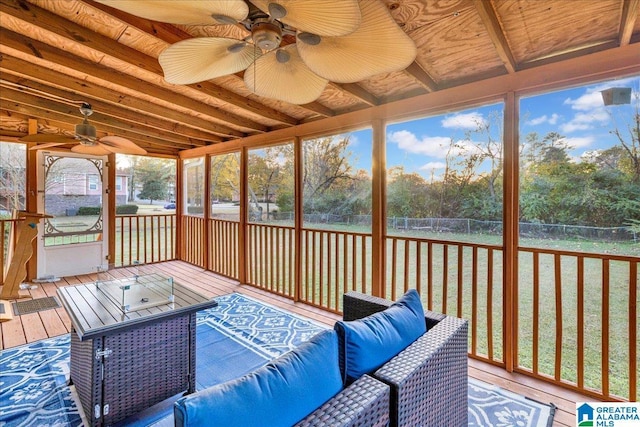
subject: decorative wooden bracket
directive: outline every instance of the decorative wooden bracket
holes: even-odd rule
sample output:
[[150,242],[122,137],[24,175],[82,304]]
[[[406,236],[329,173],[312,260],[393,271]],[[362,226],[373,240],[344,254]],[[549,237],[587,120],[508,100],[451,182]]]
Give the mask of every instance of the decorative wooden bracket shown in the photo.
[[[1,300],[12,300],[26,297],[19,294],[20,284],[26,279],[27,273],[26,265],[32,256],[33,252],[32,242],[37,237],[38,231],[37,226],[39,221],[44,218],[52,218],[52,216],[40,213],[31,213],[19,210],[17,218],[21,220],[17,222],[15,226],[17,239],[14,254],[11,258],[0,297]],[[0,321],[10,320],[12,318],[10,305],[8,301],[0,301],[4,308],[3,313],[0,317]]]

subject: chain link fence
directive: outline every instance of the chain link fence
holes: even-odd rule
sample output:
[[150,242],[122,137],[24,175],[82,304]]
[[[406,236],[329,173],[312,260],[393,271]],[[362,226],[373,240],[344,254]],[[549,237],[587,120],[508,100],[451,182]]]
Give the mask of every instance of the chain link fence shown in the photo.
[[[635,232],[629,227],[598,227],[574,225],[550,224],[519,222],[520,236],[531,238],[554,239],[581,239],[591,241],[627,241],[640,242],[640,233]],[[479,220],[468,218],[425,218],[391,217],[387,219],[387,229],[444,233],[483,234],[501,235],[503,231],[502,221]],[[366,226],[371,226],[371,215],[345,215],[323,214],[304,214],[304,223],[311,224],[351,225]],[[278,220],[293,220],[293,213],[283,212],[277,215]]]

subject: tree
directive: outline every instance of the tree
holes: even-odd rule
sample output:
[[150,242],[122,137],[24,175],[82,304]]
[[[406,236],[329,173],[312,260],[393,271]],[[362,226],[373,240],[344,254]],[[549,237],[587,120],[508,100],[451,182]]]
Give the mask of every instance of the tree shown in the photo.
[[24,203],[26,192],[25,184],[26,180],[26,146],[22,144],[0,142],[0,211],[6,211],[10,213],[14,210],[24,209]]
[[142,199],[149,199],[151,205],[154,200],[162,200],[166,198],[168,193],[169,183],[175,180],[175,162],[170,160],[150,157],[139,157],[134,163],[135,170],[133,168],[134,183],[139,182],[142,186],[142,191],[137,195]]
[[[320,211],[326,211],[329,206],[336,207],[335,203],[345,199],[345,193],[353,172],[349,159],[351,153],[347,151],[350,140],[348,135],[344,137],[329,137],[306,140],[303,146],[303,188],[305,211],[312,213]],[[333,199],[332,205],[327,204],[329,199]]]
[[239,175],[240,171],[239,164],[239,153],[231,153],[227,154],[213,156],[211,160],[211,200],[237,200],[239,196],[239,183],[240,179]]
[[284,167],[287,163],[285,156],[288,152],[284,146],[282,147],[271,147],[259,150],[253,150],[249,157],[248,178],[248,186],[249,194],[252,204],[249,208],[252,212],[251,216],[257,219],[262,219],[262,206],[258,203],[261,199],[266,205],[266,214],[268,219],[269,217],[272,201],[277,199],[283,179],[287,172]]
[[[625,132],[616,124],[615,116],[612,116],[615,128],[609,132],[614,135],[618,140],[622,148],[627,154],[627,158],[622,160],[623,166],[630,170],[633,182],[640,183],[640,93],[636,92],[634,95],[634,100],[635,104],[631,119],[627,121]],[[625,160],[628,164],[624,165]]]
[[418,173],[406,173],[403,167],[399,166],[389,169],[387,191],[387,215],[390,217],[396,216],[401,217],[426,217],[431,215],[428,209],[428,200],[427,183]]
[[138,194],[139,198],[144,199],[148,199],[150,204],[153,204],[153,200],[165,200],[167,193],[167,185],[166,181],[149,179],[149,180],[144,181],[142,191]]

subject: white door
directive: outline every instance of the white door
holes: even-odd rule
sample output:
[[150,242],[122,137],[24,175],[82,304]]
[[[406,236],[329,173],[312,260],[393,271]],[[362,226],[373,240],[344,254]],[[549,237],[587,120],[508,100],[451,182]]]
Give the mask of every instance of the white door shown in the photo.
[[38,211],[54,216],[40,221],[38,237],[38,278],[71,276],[96,272],[98,267],[106,268],[108,250],[107,215],[108,211],[107,182],[107,157],[82,155],[70,153],[39,151],[38,187]]

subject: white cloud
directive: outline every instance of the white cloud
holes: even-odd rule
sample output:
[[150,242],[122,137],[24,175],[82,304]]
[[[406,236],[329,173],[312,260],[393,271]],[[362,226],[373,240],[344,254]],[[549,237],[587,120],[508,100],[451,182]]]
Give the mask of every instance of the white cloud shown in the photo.
[[527,125],[531,126],[535,126],[546,123],[553,125],[557,124],[557,122],[560,117],[558,114],[554,113],[550,116],[544,115],[537,118],[532,119],[526,122]]
[[595,137],[588,136],[586,137],[581,137],[565,138],[566,143],[567,141],[568,146],[572,148],[573,149],[582,148],[591,146],[595,141]]
[[569,105],[573,110],[584,111],[589,111],[595,109],[602,108],[604,104],[601,93],[598,91],[591,91],[582,95],[576,99],[567,98],[564,102],[565,105]]
[[419,168],[421,170],[428,170],[428,171],[432,170],[443,169],[446,167],[446,163],[442,162],[429,162]]
[[420,139],[414,134],[406,130],[401,130],[399,131],[393,132],[388,135],[388,141],[397,144],[399,148],[410,153],[420,154],[440,158],[444,158],[450,143],[450,138],[444,137],[423,137]]
[[450,116],[444,118],[441,123],[444,128],[463,129],[472,130],[477,129],[479,125],[484,125],[486,122],[484,118],[481,113],[475,112],[468,113],[463,113],[457,114]]
[[563,133],[570,133],[579,130],[584,130],[593,129],[596,124],[600,124],[607,123],[610,119],[610,117],[601,105],[601,107],[585,113],[576,113],[572,120],[560,126],[560,128]]

